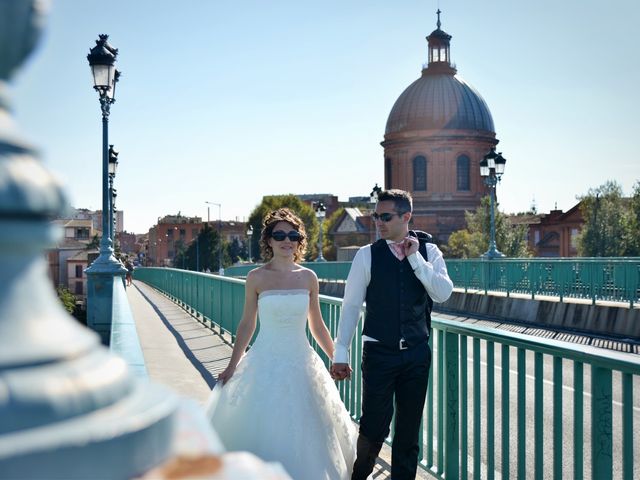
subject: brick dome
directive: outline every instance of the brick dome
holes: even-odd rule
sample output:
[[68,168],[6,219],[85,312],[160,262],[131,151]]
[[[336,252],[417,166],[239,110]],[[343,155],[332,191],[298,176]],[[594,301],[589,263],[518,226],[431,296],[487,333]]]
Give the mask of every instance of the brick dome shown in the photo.
[[425,68],[421,77],[414,82],[402,93],[393,106],[387,121],[385,135],[409,131],[440,129],[477,130],[495,133],[492,116],[485,101],[475,89],[456,74],[454,69],[440,69],[445,71],[437,72],[430,68]]

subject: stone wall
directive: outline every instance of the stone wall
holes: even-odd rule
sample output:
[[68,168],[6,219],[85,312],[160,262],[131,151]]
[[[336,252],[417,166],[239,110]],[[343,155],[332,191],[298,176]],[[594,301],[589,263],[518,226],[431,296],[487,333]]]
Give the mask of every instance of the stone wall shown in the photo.
[[[563,302],[544,300],[508,297],[500,295],[485,295],[481,293],[465,293],[461,291],[454,291],[448,302],[434,305],[434,311],[467,316],[477,316],[554,330],[565,331],[617,338],[640,342],[640,308],[630,308],[626,305],[598,304],[594,305],[573,299]],[[341,282],[321,282],[321,294],[342,298],[345,284]]]

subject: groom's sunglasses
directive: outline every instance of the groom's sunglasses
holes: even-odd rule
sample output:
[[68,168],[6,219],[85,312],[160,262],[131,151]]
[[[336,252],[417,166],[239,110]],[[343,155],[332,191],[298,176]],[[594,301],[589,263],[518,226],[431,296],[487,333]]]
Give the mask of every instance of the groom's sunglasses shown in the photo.
[[272,231],[271,237],[276,241],[284,241],[288,237],[291,242],[297,242],[302,241],[303,237],[298,231],[292,230],[288,232],[288,233],[282,230]]
[[391,221],[394,215],[401,216],[406,212],[399,213],[393,212],[395,213],[390,213],[386,212],[379,214],[375,212],[371,215],[374,220],[375,221],[379,220],[385,223],[387,223]]

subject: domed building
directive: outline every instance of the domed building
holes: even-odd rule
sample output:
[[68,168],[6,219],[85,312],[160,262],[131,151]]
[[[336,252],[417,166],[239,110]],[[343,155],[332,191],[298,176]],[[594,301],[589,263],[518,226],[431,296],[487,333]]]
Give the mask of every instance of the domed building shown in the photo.
[[428,64],[423,68],[421,77],[407,87],[394,104],[387,121],[384,140],[381,144],[384,149],[384,181],[386,189],[395,188],[411,191],[414,201],[413,228],[424,230],[432,234],[440,242],[446,242],[451,233],[466,226],[464,211],[475,209],[488,191],[480,175],[479,163],[487,152],[498,143],[491,114],[487,105],[479,93],[459,76],[450,56],[450,41],[452,37],[441,29],[440,13],[438,9],[437,29],[428,36]]

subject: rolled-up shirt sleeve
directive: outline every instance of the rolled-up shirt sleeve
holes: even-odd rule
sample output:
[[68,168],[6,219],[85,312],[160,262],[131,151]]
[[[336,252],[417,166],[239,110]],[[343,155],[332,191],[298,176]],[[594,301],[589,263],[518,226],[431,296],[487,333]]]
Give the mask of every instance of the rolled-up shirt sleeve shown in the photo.
[[412,254],[408,258],[410,264],[416,276],[423,285],[434,302],[442,303],[446,301],[451,295],[453,288],[453,283],[449,277],[444,259],[442,253],[436,245],[428,243],[426,245],[428,261],[421,255],[417,253]]
[[349,348],[353,339],[360,316],[361,309],[366,296],[366,291],[370,278],[370,265],[371,259],[370,246],[368,245],[359,249],[354,258],[347,279],[338,328],[337,337],[334,344],[334,354],[333,363],[349,363],[350,357]]

